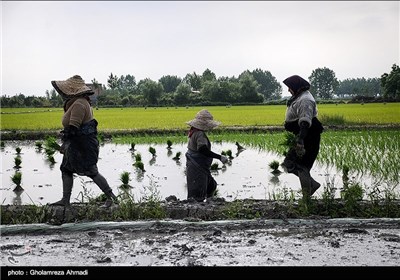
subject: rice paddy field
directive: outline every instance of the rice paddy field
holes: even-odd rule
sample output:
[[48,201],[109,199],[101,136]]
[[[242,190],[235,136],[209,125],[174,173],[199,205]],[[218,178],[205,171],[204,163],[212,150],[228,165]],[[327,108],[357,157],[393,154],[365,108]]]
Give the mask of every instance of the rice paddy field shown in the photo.
[[[265,130],[256,132],[242,132],[228,129],[234,127],[282,127],[286,107],[278,104],[265,106],[200,107],[138,108],[104,108],[94,109],[95,118],[99,121],[99,135],[106,131],[116,132],[111,138],[110,154],[116,153],[117,149],[123,148],[121,155],[125,154],[131,144],[142,145],[144,155],[149,145],[157,145],[158,149],[165,149],[167,139],[182,149],[182,155],[185,151],[187,121],[192,120],[200,109],[206,108],[212,113],[215,119],[221,122],[221,126],[208,134],[214,146],[222,149],[227,146],[233,149],[236,142],[248,147],[247,153],[259,154],[261,158],[274,152],[274,157],[280,159],[287,148],[283,145],[286,135],[284,131]],[[400,103],[368,103],[363,105],[359,104],[322,104],[318,106],[320,119],[326,128],[322,136],[321,147],[315,168],[322,180],[324,170],[334,170],[340,179],[344,174],[344,170],[348,170],[350,175],[357,180],[364,178],[373,178],[368,195],[374,195],[375,186],[384,186],[386,190],[380,190],[379,196],[384,196],[386,191],[398,198],[400,159]],[[1,131],[54,131],[61,130],[62,109],[58,108],[2,108],[1,113]],[[127,135],[117,134],[118,130],[146,131],[144,133]],[[251,161],[247,162],[243,153],[236,163],[251,168]],[[125,167],[120,170],[114,170],[112,176],[116,177],[114,184],[118,184],[120,173],[129,170]],[[272,158],[264,160],[258,168],[268,172],[268,165]],[[17,140],[7,151],[12,162],[14,148],[19,146]],[[245,186],[254,185],[249,176]],[[162,162],[158,157],[159,166],[169,165]],[[3,167],[14,165],[3,161]],[[32,160],[24,160],[25,167]],[[44,156],[33,152],[33,156]],[[328,186],[331,182],[325,182],[324,187]],[[104,170],[110,163],[104,163]],[[258,173],[250,169],[248,173]],[[10,166],[9,174],[14,172]],[[154,171],[157,175],[156,164]],[[229,175],[226,180],[228,186]],[[294,183],[288,181],[289,186]],[[55,177],[59,179],[58,172]],[[1,174],[6,174],[4,169]],[[10,185],[8,181],[4,184]]]
[[[282,126],[286,109],[286,105],[262,105],[258,106],[232,106],[228,107],[220,106],[198,107],[164,107],[118,108],[94,108],[94,116],[99,122],[99,130],[160,129],[185,129],[187,126],[185,122],[191,120],[200,109],[206,108],[212,113],[215,119],[221,122],[220,128],[240,126]],[[318,104],[319,118],[326,124],[330,122],[334,124],[359,125],[391,125],[400,123],[400,103],[368,103],[364,104]],[[45,131],[61,129],[61,118],[63,113],[61,108],[1,108],[1,130],[41,130]]]

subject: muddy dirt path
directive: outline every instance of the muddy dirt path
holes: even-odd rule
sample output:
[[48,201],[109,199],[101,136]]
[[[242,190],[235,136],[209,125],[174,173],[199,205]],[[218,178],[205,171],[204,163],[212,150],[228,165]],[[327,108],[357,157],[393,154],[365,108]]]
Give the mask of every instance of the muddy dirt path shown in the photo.
[[1,265],[9,267],[28,266],[108,266],[112,267],[127,266],[301,266],[400,266],[400,219],[392,219],[269,219],[267,220],[250,220],[197,222],[182,220],[145,221],[129,222],[97,222],[73,224],[73,223],[54,226],[45,224],[2,226],[1,251]]

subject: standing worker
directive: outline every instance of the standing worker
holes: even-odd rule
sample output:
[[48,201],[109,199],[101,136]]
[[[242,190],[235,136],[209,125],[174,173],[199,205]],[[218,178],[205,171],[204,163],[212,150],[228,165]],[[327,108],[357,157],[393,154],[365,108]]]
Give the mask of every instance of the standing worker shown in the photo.
[[310,86],[309,82],[297,75],[293,75],[282,81],[287,87],[292,96],[288,101],[285,120],[285,130],[294,133],[296,141],[295,147],[290,147],[282,165],[286,172],[292,173],[299,177],[302,190],[303,198],[310,198],[321,185],[311,177],[310,172],[319,152],[321,135],[323,131],[323,127],[317,116],[318,113],[315,100],[309,90]]
[[187,186],[188,192],[187,199],[192,198],[199,202],[203,201],[207,198],[213,197],[217,187],[217,183],[211,174],[210,169],[212,162],[214,158],[219,160],[224,164],[228,162],[228,158],[223,155],[217,154],[211,151],[211,144],[209,139],[206,134],[207,131],[216,127],[221,123],[214,120],[212,115],[208,110],[204,109],[198,112],[193,120],[186,122],[190,127],[188,134],[188,149],[186,153],[186,164]]
[[54,206],[69,206],[71,194],[73,186],[73,173],[91,178],[104,193],[108,199],[102,207],[108,208],[113,205],[113,202],[117,203],[117,198],[114,194],[107,181],[99,172],[97,166],[99,151],[99,142],[97,138],[97,128],[98,122],[94,118],[89,96],[94,94],[93,90],[87,86],[84,81],[78,74],[64,81],[51,81],[52,85],[61,96],[64,102],[64,114],[62,118],[62,124],[64,128],[62,139],[63,143],[59,152],[63,154],[63,159],[60,168],[62,176],[63,190],[63,196],[61,200],[51,204]]

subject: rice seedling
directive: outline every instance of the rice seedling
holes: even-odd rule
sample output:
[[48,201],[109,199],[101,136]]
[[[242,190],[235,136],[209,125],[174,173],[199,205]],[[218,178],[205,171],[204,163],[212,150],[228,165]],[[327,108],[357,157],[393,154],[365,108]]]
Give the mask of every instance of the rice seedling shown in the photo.
[[145,172],[144,165],[142,161],[136,161],[134,164],[134,166],[143,172]]
[[41,141],[36,141],[35,144],[35,148],[36,146],[37,150],[41,151],[41,150],[43,147],[43,142]]
[[156,149],[154,147],[150,146],[148,150],[152,155],[154,158],[156,155]]
[[13,191],[18,192],[23,190],[22,185],[21,187],[22,179],[22,173],[17,171],[18,172],[15,172],[13,176],[11,178],[12,182],[17,186],[13,189]]
[[126,171],[125,171],[120,174],[120,180],[122,183],[121,188],[131,188],[131,186],[129,184],[130,180],[131,182],[130,173]]
[[177,161],[180,160],[181,154],[181,153],[179,150],[172,159]]
[[142,157],[140,153],[137,153],[133,156],[135,157],[135,161],[137,162],[141,162],[142,161]]
[[332,115],[320,114],[319,116],[319,120],[325,125],[342,125],[346,124],[346,123],[345,119],[343,115]]
[[167,149],[171,149],[172,147],[172,141],[168,139],[167,142]]
[[14,159],[14,165],[15,163],[14,168],[16,169],[20,169],[21,167],[22,160],[20,156],[16,156]]
[[60,150],[60,146],[57,142],[56,138],[52,136],[48,136],[50,137],[46,137],[44,144],[45,148],[47,148],[49,150],[59,151]]
[[230,149],[229,150],[223,151],[222,150],[221,154],[227,156],[231,161],[233,159],[232,152]]
[[269,167],[272,169],[272,173],[275,174],[279,174],[282,172],[278,169],[280,165],[279,161],[275,160],[273,160],[273,161],[269,163]]
[[130,151],[135,151],[135,146],[137,145],[133,142],[131,142],[130,145]]
[[385,130],[371,131],[364,130],[360,131],[332,131],[328,133],[322,133],[321,148],[317,160],[328,165],[336,166],[339,169],[343,169],[347,172],[348,167],[355,175],[367,174],[377,179],[385,180],[397,184],[400,182],[400,174],[398,171],[400,168],[400,135],[399,131]]
[[210,169],[210,170],[215,171],[220,169],[219,164],[216,162],[215,162],[211,164]]
[[47,158],[47,160],[50,164],[52,166],[56,163],[55,159],[53,155],[49,155]]
[[21,153],[22,149],[20,147],[16,147],[15,149],[17,154],[19,155]]
[[5,146],[5,142],[0,140],[0,148],[4,148]]

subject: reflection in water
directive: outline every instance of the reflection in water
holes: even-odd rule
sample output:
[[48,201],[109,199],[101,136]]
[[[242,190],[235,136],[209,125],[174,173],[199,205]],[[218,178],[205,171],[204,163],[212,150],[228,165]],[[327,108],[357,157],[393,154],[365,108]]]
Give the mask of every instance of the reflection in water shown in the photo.
[[149,161],[149,165],[153,165],[156,161],[156,156],[152,156],[151,160]]
[[25,191],[22,188],[18,190],[14,190],[14,192],[16,195],[13,199],[13,205],[22,205],[21,194]]
[[143,171],[137,168],[136,171],[136,181],[138,182],[142,182],[144,178],[144,175],[145,171]]
[[280,184],[279,175],[275,175],[274,173],[273,177],[272,175],[269,181],[270,182],[274,185],[278,185]]

